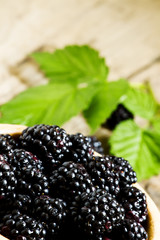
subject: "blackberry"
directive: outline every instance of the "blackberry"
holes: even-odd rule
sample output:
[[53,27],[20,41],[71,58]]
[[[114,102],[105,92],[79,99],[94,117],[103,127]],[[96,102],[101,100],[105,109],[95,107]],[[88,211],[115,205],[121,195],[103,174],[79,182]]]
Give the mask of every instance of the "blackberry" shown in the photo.
[[123,189],[122,190],[119,199],[120,197],[120,201],[123,206],[125,210],[125,214],[127,219],[131,219],[141,223],[145,221],[147,217],[148,212],[147,209],[146,197],[144,193],[140,190],[135,187],[131,186],[132,187],[127,187]]
[[54,170],[55,167],[62,162],[65,161],[68,155],[71,144],[69,137],[65,130],[55,125],[50,126],[48,125],[41,124],[39,125],[34,125],[36,126],[26,128],[22,133],[22,134],[19,139],[21,146],[28,151],[29,151],[35,154],[41,159],[42,159],[45,166],[46,172],[50,172],[50,171]]
[[6,237],[13,240],[40,240],[38,239],[44,240],[46,239],[46,235],[47,233],[45,225],[39,221],[37,221],[27,215],[22,215],[18,210],[14,210],[10,213],[7,213],[3,218],[2,222],[0,225],[0,234],[1,234]]
[[81,199],[80,204],[76,204],[78,203],[76,201],[72,203],[72,205],[70,209],[72,216],[75,222],[78,226],[88,237],[88,239],[92,239],[99,240],[105,239],[113,230],[115,227],[119,226],[119,225],[124,218],[124,210],[121,206],[111,195],[100,189],[90,193],[89,194],[83,193],[80,198]]
[[0,154],[5,154],[9,155],[13,150],[13,149],[17,147],[18,145],[12,137],[13,136],[11,136],[8,134],[5,135],[1,134],[0,137]]
[[48,224],[50,237],[54,237],[58,236],[58,233],[63,230],[65,223],[66,225],[67,211],[67,206],[66,202],[61,199],[57,198],[55,198],[55,199],[48,196],[39,196],[41,197],[37,197],[34,202],[34,207],[33,214],[37,216],[40,220]]
[[9,195],[9,198],[8,196],[4,198],[0,199],[0,219],[2,219],[4,215],[5,215],[7,211],[12,211],[13,209],[13,201],[14,201],[16,197],[16,193],[13,193]]
[[0,161],[0,199],[4,197],[8,196],[14,192],[17,186],[17,180],[14,173],[13,169],[11,165],[9,165],[9,163],[4,160],[3,161],[3,157],[1,154]]
[[8,160],[12,165],[14,169],[16,177],[18,182],[17,191],[22,194],[25,194],[25,192],[32,195],[32,197],[37,196],[43,194],[48,194],[49,192],[49,186],[47,178],[44,174],[42,170],[43,170],[42,162],[35,156],[29,152],[26,151],[22,149],[15,149]]
[[52,172],[52,176],[50,178],[50,182],[51,192],[57,196],[64,199],[68,202],[72,201],[77,195],[81,195],[84,192],[91,192],[95,189],[89,175],[88,174],[85,168],[82,164],[76,163],[69,161],[70,162],[65,162],[56,170]]
[[94,150],[95,151],[102,155],[104,155],[104,150],[102,146],[102,143],[98,140],[96,136],[88,136],[88,139],[89,143]]
[[[83,232],[83,230],[78,228],[76,224],[72,221],[73,220],[69,218],[67,222],[66,222],[64,227],[63,229],[58,236],[58,238],[56,240],[58,239],[59,240],[66,239],[73,240],[77,239],[75,240],[88,240],[88,236]],[[55,237],[54,239],[55,240]]]
[[129,162],[123,158],[119,157],[112,156],[108,156],[113,163],[114,163],[115,167],[115,171],[118,173],[119,173],[120,180],[120,184],[123,188],[124,185],[124,187],[129,186],[132,184],[137,182],[137,179],[136,174]]
[[32,200],[30,196],[25,194],[17,194],[15,199],[12,200],[12,203],[13,209],[17,209],[18,210],[22,213],[27,213],[27,214],[31,212],[32,206]]
[[18,189],[19,193],[23,194],[27,193],[29,195],[33,198],[34,197],[39,196],[43,194],[49,194],[49,185],[47,177],[40,171],[35,168],[22,168],[21,171],[21,175],[19,175],[18,182],[18,186],[17,191]]
[[103,189],[115,196],[117,196],[118,195],[120,191],[119,182],[119,175],[118,173],[114,171],[114,163],[108,158],[110,157],[103,157],[95,156],[97,157],[90,158],[90,159],[85,165],[87,171],[91,177],[91,179],[95,187],[98,188]]
[[15,209],[19,210],[22,213],[31,213],[32,203],[31,197],[29,195],[25,195],[14,193],[12,194],[10,194],[9,197],[4,198],[0,200],[0,218],[1,218],[7,213],[5,212],[11,211]]
[[87,162],[88,158],[91,158],[89,157],[93,156],[94,151],[90,144],[88,137],[87,137],[80,133],[76,133],[78,134],[74,134],[70,135],[70,140],[72,143],[72,145],[70,149],[70,158],[75,162],[80,163],[84,164],[83,163]]
[[117,125],[121,122],[125,120],[132,119],[134,118],[134,115],[122,104],[118,104],[117,108],[112,112],[109,118],[107,118],[106,122],[102,124],[102,126],[111,130],[114,130]]
[[34,155],[30,152],[26,151],[22,149],[14,149],[11,155],[10,156],[7,161],[12,165],[18,176],[21,175],[21,169],[24,168],[36,168],[38,170],[43,171],[44,168],[43,167],[42,161],[40,160]]
[[127,219],[125,219],[122,223],[119,229],[115,232],[114,237],[113,239],[126,240],[148,240],[148,235],[146,231],[143,226],[135,221]]

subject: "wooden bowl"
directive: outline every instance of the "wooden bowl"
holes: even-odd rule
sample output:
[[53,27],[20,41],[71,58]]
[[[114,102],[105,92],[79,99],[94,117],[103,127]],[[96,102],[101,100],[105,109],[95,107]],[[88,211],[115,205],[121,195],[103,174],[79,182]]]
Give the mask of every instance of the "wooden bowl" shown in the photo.
[[[158,209],[153,201],[150,197],[138,183],[137,183],[133,185],[145,193],[147,199],[148,211],[147,230],[149,238],[148,240],[160,240],[160,213]],[[0,134],[9,134],[16,138],[19,136],[26,127],[27,126],[21,125],[4,124],[0,124]],[[1,235],[0,236],[0,240],[6,240],[8,239]],[[96,153],[95,153],[95,155],[100,155]]]

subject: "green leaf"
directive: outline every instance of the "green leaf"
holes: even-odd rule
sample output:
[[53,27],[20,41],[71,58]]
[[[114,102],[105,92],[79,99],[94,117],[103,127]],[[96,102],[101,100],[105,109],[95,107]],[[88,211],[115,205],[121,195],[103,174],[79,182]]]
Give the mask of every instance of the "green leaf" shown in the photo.
[[105,82],[108,74],[108,67],[106,66],[104,58],[100,58],[98,51],[90,47],[85,45],[81,46],[74,45],[72,46],[68,46],[63,49],[59,49],[52,53],[46,52],[36,52],[31,55],[38,64],[39,64],[40,68],[44,73],[49,80],[54,83],[67,83],[69,82],[76,85],[82,83],[93,82],[91,83],[98,82]]
[[158,105],[157,111],[155,115],[154,117],[153,115],[153,117],[150,121],[151,128],[160,133],[160,105]]
[[76,87],[76,88],[68,84],[54,84],[50,85],[48,84],[41,86],[31,88],[23,92],[9,102],[5,104],[0,107],[1,116],[0,121],[1,123],[24,124],[30,126],[41,123],[48,124],[54,124],[61,125],[72,117],[76,115],[81,111],[87,108],[92,98],[96,92],[99,87],[94,85],[89,85],[80,88]]
[[134,87],[130,87],[127,96],[124,100],[123,103],[127,109],[131,111],[135,116],[139,116],[148,120],[152,119],[155,114],[157,110],[158,105],[153,96],[150,92],[146,91],[145,87],[139,88]]
[[160,134],[160,116],[156,117],[151,120],[151,124],[154,130],[158,131]]
[[88,109],[84,111],[84,115],[90,127],[91,127],[91,131],[94,132],[110,115],[112,111],[116,109],[117,105],[126,95],[129,88],[129,85],[127,81],[123,79],[119,79],[121,80],[109,82],[102,85],[100,89],[94,97]]
[[144,130],[139,128],[132,120],[127,120],[118,125],[115,130],[114,130],[110,139],[111,154],[113,154],[120,157],[123,157],[128,160],[136,172],[138,177],[139,181],[150,177],[159,173],[160,171],[160,135],[159,133],[148,130]]

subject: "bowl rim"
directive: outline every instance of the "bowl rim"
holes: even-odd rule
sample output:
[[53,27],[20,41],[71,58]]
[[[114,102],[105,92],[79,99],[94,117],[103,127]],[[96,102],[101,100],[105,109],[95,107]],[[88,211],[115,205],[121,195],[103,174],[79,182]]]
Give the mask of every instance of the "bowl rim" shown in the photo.
[[[148,210],[148,223],[147,223],[149,226],[148,231],[149,239],[147,240],[160,240],[160,212],[154,202],[145,190],[141,187],[139,183],[132,184],[146,194]],[[9,134],[16,138],[17,137],[18,137],[27,126],[23,125],[11,124],[0,124],[0,134]],[[9,239],[5,237],[1,235],[0,235],[0,240],[6,240]],[[102,156],[96,152],[93,154],[96,156]]]

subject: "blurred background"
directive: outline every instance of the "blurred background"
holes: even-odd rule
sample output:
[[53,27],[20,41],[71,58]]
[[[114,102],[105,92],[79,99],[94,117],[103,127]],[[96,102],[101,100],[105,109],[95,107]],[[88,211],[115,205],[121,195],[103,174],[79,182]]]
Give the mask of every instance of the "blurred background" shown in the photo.
[[[46,50],[51,51],[69,44],[87,44],[99,50],[101,55],[105,57],[106,61],[110,68],[109,80],[116,80],[122,77],[126,78],[131,82],[140,82],[149,81],[155,94],[156,98],[160,101],[160,16],[160,1],[158,0],[96,0],[58,0],[0,0],[0,105],[11,99],[20,92],[31,86],[38,85],[46,82],[46,80],[30,59],[28,55],[37,50]],[[142,184],[153,197],[156,203],[160,206],[160,183],[160,177],[158,176],[142,183]],[[88,128],[80,117],[74,118],[64,126],[69,133],[73,128],[75,132],[80,131],[84,134],[88,134]]]

